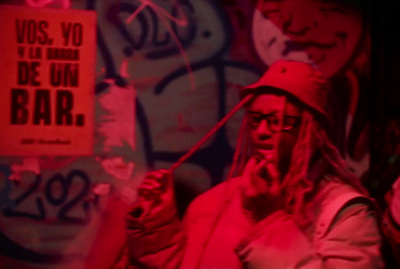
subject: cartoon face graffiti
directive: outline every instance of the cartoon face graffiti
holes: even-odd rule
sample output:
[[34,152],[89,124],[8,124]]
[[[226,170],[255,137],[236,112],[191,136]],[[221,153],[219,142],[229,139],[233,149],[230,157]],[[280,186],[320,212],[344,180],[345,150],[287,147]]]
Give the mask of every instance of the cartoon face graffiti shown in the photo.
[[361,13],[354,7],[348,4],[338,3],[333,1],[321,0],[259,0],[253,18],[253,40],[255,49],[263,62],[268,65],[279,59],[285,59],[296,60],[314,63],[329,77],[335,75],[347,64],[354,54],[361,37],[363,28]]

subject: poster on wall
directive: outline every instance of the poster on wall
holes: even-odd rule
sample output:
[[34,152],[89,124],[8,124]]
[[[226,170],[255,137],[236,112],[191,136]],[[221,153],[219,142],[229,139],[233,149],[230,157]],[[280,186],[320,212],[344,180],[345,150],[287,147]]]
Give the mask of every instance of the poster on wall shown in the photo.
[[0,155],[6,156],[23,155],[91,155],[93,147],[95,60],[96,52],[96,13],[92,11],[76,10],[69,10],[0,5],[0,106],[1,110],[0,121]]

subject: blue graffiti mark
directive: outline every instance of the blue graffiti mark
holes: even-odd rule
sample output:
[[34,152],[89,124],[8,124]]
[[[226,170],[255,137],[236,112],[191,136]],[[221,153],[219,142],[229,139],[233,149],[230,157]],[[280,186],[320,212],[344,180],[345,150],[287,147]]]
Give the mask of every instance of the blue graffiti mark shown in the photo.
[[[223,180],[224,168],[232,163],[232,158],[234,150],[228,143],[226,128],[222,127],[217,133],[209,145],[199,150],[190,157],[187,161],[188,163],[192,163],[200,166],[209,173],[213,186],[219,183]],[[239,62],[214,59],[214,61],[210,61],[202,62],[192,65],[194,73],[195,72],[212,65],[217,75],[218,87],[218,121],[224,117],[226,112],[226,76],[225,71],[226,67],[232,67],[250,72],[260,76],[260,72],[255,68],[247,64]],[[163,93],[167,85],[172,82],[180,76],[185,76],[186,68],[182,68],[168,76],[158,84],[155,86],[155,94],[158,95]],[[175,162],[188,151],[178,152],[155,151],[153,155],[156,160]]]
[[[148,37],[149,27],[145,15],[141,12],[137,14],[136,20],[140,23],[141,27],[141,31],[138,39],[136,40],[133,38],[127,28],[127,25],[118,17],[122,13],[127,13],[131,14],[135,12],[139,7],[128,3],[118,3],[111,6],[107,13],[107,16],[111,23],[119,30],[121,34],[130,44],[134,49],[138,50],[144,47],[145,42]],[[135,32],[137,35],[136,31]]]
[[137,98],[136,105],[136,115],[138,124],[142,133],[143,141],[143,146],[145,154],[146,165],[148,169],[154,169],[154,165],[153,146],[151,138],[151,134],[147,118],[143,106]]
[[[150,14],[152,14],[152,25],[154,25],[153,38],[152,40],[154,45],[157,47],[164,46],[163,50],[158,50],[150,52],[145,54],[145,57],[150,60],[153,59],[159,59],[173,55],[178,55],[193,42],[196,35],[198,29],[192,19],[190,19],[194,16],[186,16],[187,20],[187,26],[183,27],[178,27],[175,21],[171,21],[170,24],[171,24],[170,29],[173,34],[173,37],[177,40],[171,40],[171,34],[168,32],[165,34],[168,35],[168,40],[166,40],[162,43],[156,40],[159,29],[159,18],[155,16],[154,11],[150,9]],[[178,2],[179,8],[187,7],[189,11],[193,13],[194,9],[192,5],[188,1],[184,0]],[[177,7],[175,6],[170,14],[173,16],[177,16]],[[170,44],[174,41],[181,46],[176,45],[174,47]],[[169,44],[171,46],[165,46]]]
[[114,63],[112,59],[112,55],[107,46],[102,34],[101,30],[97,26],[97,45],[104,61],[105,63],[106,71],[105,78],[112,78],[116,76],[116,72]]
[[[214,5],[214,8],[221,20],[226,37],[223,43],[217,51],[213,54],[208,55],[207,58],[197,62],[191,63],[191,71],[194,73],[203,69],[211,67],[215,70],[218,94],[218,121],[224,117],[226,112],[226,94],[227,76],[225,72],[227,67],[231,67],[249,72],[257,75],[261,75],[260,71],[250,64],[234,61],[224,60],[225,53],[229,50],[232,37],[228,18],[218,6]],[[190,157],[186,162],[198,165],[208,172],[213,186],[223,181],[224,168],[231,164],[234,150],[228,143],[226,128],[222,127],[217,133],[209,145],[199,150]],[[155,95],[161,95],[169,84],[183,76],[187,76],[189,71],[187,67],[183,66],[172,71],[155,85],[154,90]],[[159,151],[154,151],[152,154],[155,160],[170,162],[175,162],[188,151],[177,152]],[[214,32],[205,30],[202,35],[208,39]]]
[[[151,7],[147,6],[136,15],[135,19],[141,26],[139,35],[137,30],[133,31],[129,32],[126,24],[120,19],[120,15],[124,13],[133,13],[141,8],[140,4],[135,5],[128,3],[119,3],[111,6],[107,13],[107,17],[111,23],[129,43],[133,49],[138,50],[142,49],[147,45],[151,45],[156,50],[144,53],[147,59],[157,59],[181,53],[183,49],[190,45],[196,36],[197,29],[192,17],[185,13],[185,19],[187,19],[187,24],[186,27],[178,26],[175,20],[170,20],[169,25],[167,25],[166,18],[161,18],[158,16],[164,16],[159,14]],[[171,16],[174,17],[178,15],[178,10],[182,10],[193,13],[194,9],[191,3],[187,0],[181,0],[176,2],[171,12]],[[163,37],[159,37],[160,27],[161,22],[166,27],[168,31],[164,33]],[[149,13],[150,22],[147,22],[145,12]],[[133,32],[139,37],[134,38],[131,34]],[[146,44],[146,40],[151,40],[150,44]],[[150,31],[150,26],[153,26],[152,31]],[[153,34],[149,36],[151,32]]]
[[[112,57],[111,51],[109,50],[105,41],[103,35],[99,26],[97,24],[96,28],[97,34],[97,45],[103,60],[104,60],[106,69],[105,70],[105,78],[113,78],[115,77],[117,72],[116,72],[114,63]],[[86,0],[86,9],[89,10],[96,10],[96,0]],[[96,86],[96,94],[100,93],[100,92],[105,89],[101,87],[101,91],[100,89],[99,92]]]
[[[234,151],[227,141],[228,141],[225,127],[222,127],[217,133],[210,145],[197,151],[186,162],[195,164],[203,168],[210,176],[213,185],[215,185],[222,181],[223,178],[224,168],[231,163],[233,154]],[[201,61],[191,64],[190,70],[193,72],[209,67],[213,67],[217,75],[218,91],[219,95],[218,100],[218,119],[220,119],[224,116],[226,108],[226,101],[225,97],[226,93],[226,75],[224,71],[225,66],[223,58],[225,53],[228,49],[230,44],[231,36],[227,34],[225,39],[219,50]],[[188,75],[189,69],[184,66],[173,71],[165,77],[153,88],[156,95],[162,94],[164,89],[167,85],[180,77]],[[152,154],[155,160],[174,162],[187,152],[172,152],[156,151]],[[230,32],[229,24],[224,24],[225,34]],[[220,12],[220,18],[225,18],[224,23],[228,19]],[[208,37],[212,35],[212,31],[208,31]],[[246,64],[244,68],[249,68]],[[216,6],[213,7],[218,10]]]
[[[90,220],[90,206],[89,202],[84,200],[90,189],[90,179],[85,172],[78,170],[71,170],[66,177],[57,173],[48,180],[44,187],[44,193],[45,201],[51,205],[60,207],[58,213],[57,217],[61,222],[78,224],[83,225],[87,224]],[[44,254],[26,248],[7,237],[4,233],[0,231],[0,253],[9,257],[33,263],[50,264],[59,264],[68,261],[77,257],[77,255],[51,254]],[[27,218],[35,220],[45,220],[46,216],[45,208],[41,196],[34,199],[37,205],[38,213],[25,212],[16,210],[21,203],[32,197],[33,193],[39,188],[42,182],[42,175],[36,175],[35,180],[25,192],[13,201],[13,206],[5,207],[3,211],[4,216],[9,217]],[[73,217],[68,215],[71,209],[75,207],[79,202],[83,202],[82,207],[85,213],[85,217],[81,218]],[[71,185],[74,180],[79,180],[84,183],[80,191],[71,198],[69,192]],[[61,192],[55,192],[53,187],[54,183],[61,187]],[[9,176],[8,167],[0,167],[1,171],[5,171]]]
[[3,214],[8,217],[19,217],[28,218],[36,220],[44,220],[46,216],[42,199],[38,196],[35,200],[37,208],[37,213],[23,212],[17,211],[16,209],[18,206],[20,204],[31,196],[39,187],[41,183],[42,179],[40,175],[37,175],[34,182],[32,183],[28,189],[15,199],[15,205],[17,205],[13,208],[9,208],[7,207],[3,210]]
[[152,25],[154,25],[154,28],[151,40],[152,40],[152,44],[153,44],[157,47],[164,47],[170,43],[171,41],[171,34],[167,32],[164,32],[164,34],[163,39],[160,39],[159,34],[158,34],[160,30],[160,25],[159,27],[160,21],[156,13],[153,9],[149,8],[147,8],[152,20]]
[[[218,120],[226,114],[226,90],[227,76],[224,71],[226,67],[232,67],[259,75],[261,73],[254,67],[245,63],[224,60],[225,54],[230,47],[232,36],[229,19],[222,8],[213,1],[207,1],[213,8],[220,20],[225,37],[224,42],[210,55],[198,62],[190,63],[190,68],[183,66],[172,71],[154,86],[154,92],[156,96],[162,94],[166,86],[180,77],[189,75],[189,72],[194,72],[210,67],[214,68],[217,77],[218,97]],[[126,3],[112,5],[107,13],[110,21],[117,29],[123,38],[130,44],[131,48],[125,47],[123,51],[125,55],[131,55],[145,46],[145,41],[149,39],[149,28],[153,29],[151,44],[156,49],[144,55],[150,60],[162,58],[178,53],[178,46],[169,46],[172,41],[171,35],[168,31],[160,40],[156,38],[159,29],[158,20],[154,11],[147,7],[147,11],[151,20],[148,22],[143,14],[143,10],[137,14],[136,21],[142,28],[136,33],[136,39],[132,37],[127,27],[119,17],[123,13],[134,13],[139,7]],[[211,177],[213,186],[222,180],[225,166],[230,164],[233,154],[233,149],[228,143],[226,129],[222,127],[208,146],[198,151],[187,161],[200,166],[206,170]],[[146,112],[138,96],[136,103],[136,119],[143,138],[143,146],[147,169],[153,169],[156,161],[174,162],[187,151],[180,152],[158,151],[154,150]],[[187,27],[180,27],[172,21],[171,26],[182,48],[186,48],[193,43],[198,32],[198,27],[195,21],[195,11],[193,5],[188,0],[182,0],[178,3],[186,7],[185,12],[188,19]],[[106,68],[114,70],[111,53],[104,44],[101,48],[103,57],[107,58]],[[111,85],[103,82],[96,85],[96,93],[100,93]],[[215,33],[210,29],[205,29],[202,33],[203,38],[210,38]],[[113,73],[113,78],[120,81],[120,85],[126,85],[125,81],[119,74]],[[177,10],[173,9],[172,14],[176,16]]]
[[3,187],[0,191],[0,209],[1,209],[5,206],[10,208],[14,208],[16,206],[14,201],[12,200],[10,196],[12,189],[12,183],[10,179],[9,181],[9,178],[11,174],[11,170],[9,166],[0,164],[0,173],[2,173],[5,177],[5,182]]
[[[83,181],[84,184],[80,191],[70,200],[68,202],[63,196],[61,200],[57,200],[57,204],[63,201],[66,201],[65,204],[61,207],[58,213],[58,219],[64,222],[79,224],[86,224],[90,222],[90,208],[89,203],[83,202],[82,207],[85,213],[85,217],[81,218],[69,216],[68,214],[72,208],[73,208],[86,197],[90,190],[90,180],[88,176],[85,172],[77,170],[72,170],[65,179],[61,178],[57,179],[61,182],[64,192],[67,193],[65,197],[69,196],[68,193],[74,179],[77,178],[77,180]],[[50,187],[49,195],[52,194],[53,199],[54,197]],[[49,182],[47,186],[51,185]]]
[[2,206],[15,207],[15,205],[11,199],[10,196],[12,188],[12,185],[10,180],[5,180],[5,185],[0,191],[0,208],[4,207]]
[[[136,99],[136,112],[137,122],[140,130],[143,136],[143,143],[145,163],[147,169],[154,169],[154,159],[152,155],[153,149],[150,130],[146,116],[143,106],[140,101],[141,100]],[[115,79],[116,85],[123,87],[127,85],[125,81],[116,71],[111,51],[108,47],[103,37],[102,33],[98,26],[97,42],[100,53],[104,61],[106,70],[106,74],[105,78],[111,78]],[[106,90],[109,86],[111,85],[107,82],[102,81],[95,86],[95,95],[99,94]],[[96,10],[96,0],[87,0],[87,9],[92,10]],[[123,50],[125,54],[132,55],[133,51],[131,48],[127,47]],[[122,34],[124,37],[130,34],[123,29]],[[118,7],[111,7],[112,10]],[[131,12],[136,9],[131,8]],[[146,22],[142,21],[142,25]],[[132,40],[130,43],[132,44]]]
[[[7,207],[4,208],[3,213],[6,217],[10,217],[27,218],[37,220],[42,220],[46,219],[46,213],[44,205],[44,201],[55,207],[60,207],[57,216],[60,221],[84,225],[90,221],[90,215],[87,207],[82,207],[86,214],[84,218],[78,218],[69,216],[68,214],[72,208],[73,208],[87,196],[90,190],[90,180],[88,176],[85,172],[78,170],[71,170],[66,177],[58,173],[49,178],[49,179],[44,185],[44,199],[41,197],[34,197],[34,195],[43,182],[41,174],[36,175],[33,183],[20,195],[14,200],[15,205],[13,208]],[[36,203],[37,212],[33,213],[29,212],[25,212],[17,210],[17,207],[29,199],[34,199]],[[70,197],[70,191],[72,184],[75,180],[81,181],[83,184],[80,190],[72,197]],[[59,191],[55,191],[54,184],[60,187]]]
[[[185,27],[178,27],[177,22],[176,24],[173,20],[171,24],[172,29],[177,37],[179,37],[179,41],[180,41],[183,48],[187,48],[190,43],[191,44],[195,37],[197,32],[197,29],[193,16],[187,16],[188,21],[188,25]],[[178,2],[182,9],[187,8],[189,13],[187,14],[194,14],[195,11],[193,5],[187,0],[182,0]],[[178,14],[178,9],[176,5],[172,10],[171,14],[175,18]]]

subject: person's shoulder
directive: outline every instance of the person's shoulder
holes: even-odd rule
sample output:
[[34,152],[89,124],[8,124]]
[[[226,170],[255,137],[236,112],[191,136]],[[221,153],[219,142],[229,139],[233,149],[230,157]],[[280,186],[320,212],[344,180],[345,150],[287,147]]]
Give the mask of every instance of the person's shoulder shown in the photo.
[[338,177],[328,176],[323,179],[319,184],[317,193],[313,201],[313,206],[320,218],[340,217],[344,214],[349,214],[360,211],[369,212],[374,215],[377,208],[376,202],[367,194],[365,194],[337,178]]
[[365,198],[367,202],[370,198],[356,189],[350,185],[342,181],[337,177],[328,175],[323,178],[319,183],[317,189],[315,200],[320,203],[323,204],[329,203],[334,200],[340,198],[338,197],[343,197],[349,199],[352,197],[356,197]]

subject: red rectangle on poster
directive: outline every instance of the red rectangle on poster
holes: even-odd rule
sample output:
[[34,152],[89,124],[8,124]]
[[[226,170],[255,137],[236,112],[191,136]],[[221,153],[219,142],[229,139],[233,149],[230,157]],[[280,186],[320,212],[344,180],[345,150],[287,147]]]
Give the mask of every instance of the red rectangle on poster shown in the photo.
[[0,111],[0,155],[90,155],[93,151],[94,105],[94,91],[96,44],[96,15],[94,11],[23,7],[19,6],[0,5]]

